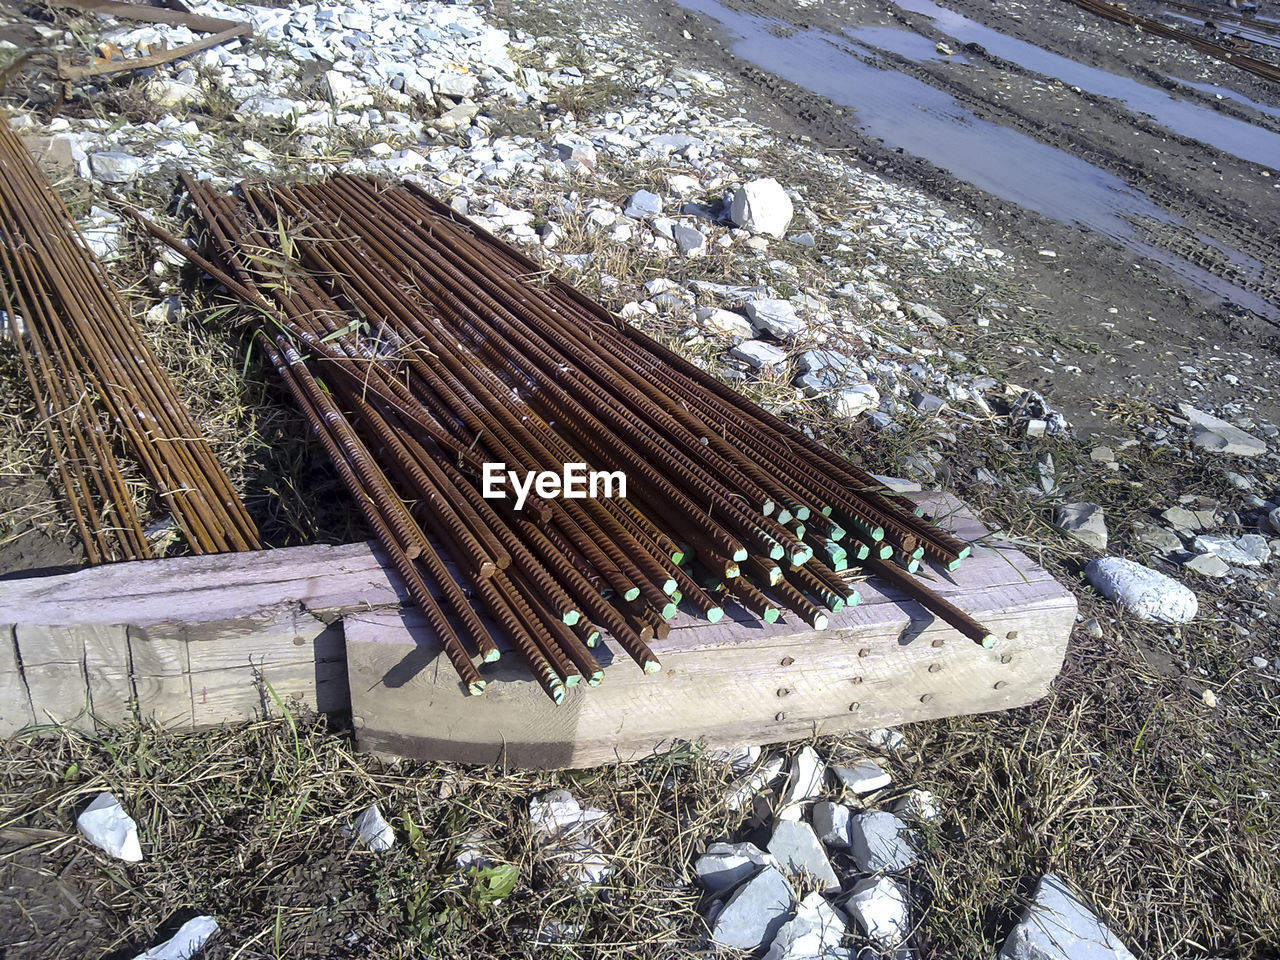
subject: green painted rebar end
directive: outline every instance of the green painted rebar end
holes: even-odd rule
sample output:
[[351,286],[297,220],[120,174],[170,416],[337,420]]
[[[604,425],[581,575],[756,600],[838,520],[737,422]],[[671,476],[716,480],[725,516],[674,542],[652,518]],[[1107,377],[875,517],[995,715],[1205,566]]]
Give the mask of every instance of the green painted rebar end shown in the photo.
[[839,558],[831,562],[831,566],[834,572],[843,572],[847,570],[849,566],[848,563],[847,558]]
[[847,531],[842,527],[835,523],[829,533],[829,539],[838,542],[844,540],[847,535]]
[[763,617],[764,620],[769,623],[775,623],[779,618],[780,612],[777,608],[771,607],[765,610]]
[[712,606],[706,613],[706,620],[711,623],[716,623],[720,622],[724,614],[724,608],[717,606]]
[[829,625],[829,617],[822,613],[819,613],[814,617],[812,625],[816,630],[825,630]]
[[603,671],[597,671],[594,672],[588,680],[588,685],[594,687],[599,686],[602,681],[604,676]]
[[845,607],[845,600],[839,596],[835,596],[828,602],[829,609],[834,613],[840,613]]
[[811,516],[811,511],[807,506],[799,505],[794,509],[794,516],[801,521],[807,520]]
[[562,620],[566,625],[571,626],[576,625],[581,619],[581,612],[575,609],[567,612],[562,616]]
[[741,547],[735,550],[731,558],[735,562],[740,562],[745,561],[748,557],[748,552],[746,548]]
[[663,593],[669,596],[674,595],[678,589],[678,582],[673,578],[669,578],[662,584],[661,589]]
[[804,539],[807,529],[803,523],[798,522],[791,530],[793,536],[797,539]]
[[468,684],[468,694],[475,696],[482,695],[486,686],[485,681],[481,680],[482,681],[474,681]]
[[893,554],[893,549],[891,545],[884,544],[879,547],[879,559],[889,559]]
[[913,550],[911,554],[912,559],[918,560],[924,557],[925,552],[924,547],[920,546]]
[[920,506],[916,506],[913,512],[915,516],[923,518],[925,516],[925,512],[924,508]]
[[647,660],[643,666],[643,672],[646,674],[652,674],[658,672],[660,669],[660,663],[653,660]]
[[483,662],[488,663],[492,663],[498,661],[501,657],[501,651],[494,649],[486,652],[483,656]]
[[821,510],[824,516],[830,516],[832,512],[832,507],[828,505],[822,505]]
[[575,687],[582,681],[583,677],[579,674],[574,673],[566,677],[564,682],[565,686],[570,688]]
[[962,560],[971,555],[972,551],[971,546],[967,545],[958,552],[958,560]]
[[556,705],[562,704],[565,698],[565,688],[561,685],[553,687],[551,694],[553,701]]
[[671,555],[671,562],[676,565],[679,566],[684,564],[686,560],[686,556],[684,552],[678,549]]
[[982,646],[989,649],[994,647],[998,641],[997,636],[989,634],[984,636],[981,642]]
[[775,542],[773,546],[770,548],[769,557],[772,560],[777,560],[782,559],[785,555],[785,550],[782,544]]
[[671,595],[671,601],[677,605],[681,603],[683,599],[683,592],[679,590],[675,590]]
[[793,565],[798,566],[803,565],[813,558],[814,554],[813,548],[807,544],[803,544],[792,556],[791,561]]
[[724,573],[725,579],[732,579],[740,576],[741,572],[737,562],[733,562],[726,565]]
[[631,587],[623,595],[625,600],[629,601],[633,601],[639,597],[640,591],[638,587]]
[[856,560],[865,560],[870,554],[870,548],[865,544],[859,544],[855,556]]
[[963,561],[961,559],[957,559],[950,562],[946,565],[947,570],[953,572],[957,570],[961,567]]
[[772,499],[766,499],[761,507],[761,513],[767,517],[771,515],[778,506]]
[[848,596],[846,603],[850,607],[856,606],[862,602],[862,596],[859,591],[855,590]]
[[597,630],[593,630],[588,636],[585,642],[588,647],[593,648],[598,646],[602,638],[602,634]]
[[677,603],[673,602],[669,602],[661,608],[660,614],[663,619],[669,619],[675,616],[678,609]]

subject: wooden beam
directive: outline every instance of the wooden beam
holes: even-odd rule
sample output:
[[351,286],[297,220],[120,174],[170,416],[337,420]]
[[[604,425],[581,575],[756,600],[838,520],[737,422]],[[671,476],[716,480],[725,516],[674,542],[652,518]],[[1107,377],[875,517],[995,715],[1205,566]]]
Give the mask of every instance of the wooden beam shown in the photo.
[[[360,749],[385,755],[542,768],[578,767],[645,756],[670,747],[677,738],[719,745],[775,742],[946,716],[1012,708],[1042,698],[1061,667],[1077,609],[1073,595],[1007,543],[979,546],[957,573],[934,572],[938,592],[991,627],[1003,640],[991,651],[968,640],[895,591],[864,582],[862,604],[833,615],[829,629],[815,632],[793,618],[767,625],[734,606],[717,625],[682,614],[673,620],[670,637],[650,643],[662,662],[661,673],[645,677],[625,656],[610,666],[608,652],[600,656],[607,676],[598,688],[574,687],[560,707],[553,704],[514,659],[484,668],[489,685],[483,697],[467,696],[415,610],[351,614],[345,623],[353,718]],[[963,539],[979,539],[987,533],[968,512],[933,497],[930,504]]]

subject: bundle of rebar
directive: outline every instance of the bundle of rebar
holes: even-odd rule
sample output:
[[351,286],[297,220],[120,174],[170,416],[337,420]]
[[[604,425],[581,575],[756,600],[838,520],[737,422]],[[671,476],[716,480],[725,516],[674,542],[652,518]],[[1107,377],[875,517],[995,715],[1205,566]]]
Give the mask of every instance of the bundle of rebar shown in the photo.
[[0,114],[0,309],[6,314],[20,360],[72,516],[90,563],[152,556],[117,450],[125,446],[140,465],[196,554],[258,548],[257,530],[206,440],[192,420],[140,328],[127,311],[64,204],[34,162],[27,149]]
[[[414,185],[388,186],[369,179],[339,176],[315,185],[261,187],[242,183],[239,201],[183,177],[203,228],[203,255],[151,224],[153,234],[181,250],[253,308],[257,338],[306,416],[464,684],[475,694],[486,686],[479,666],[514,648],[556,703],[576,683],[598,684],[604,675],[594,651],[605,633],[648,673],[660,666],[648,642],[667,635],[679,607],[716,622],[729,602],[768,622],[793,615],[816,630],[828,626],[830,613],[857,602],[860,576],[880,576],[977,643],[995,643],[990,632],[911,575],[925,558],[954,569],[969,552],[968,546],[921,517],[876,480],[666,349]],[[482,493],[486,463],[524,473],[559,472],[570,463],[627,477],[626,496],[576,499],[531,493],[523,507]]]

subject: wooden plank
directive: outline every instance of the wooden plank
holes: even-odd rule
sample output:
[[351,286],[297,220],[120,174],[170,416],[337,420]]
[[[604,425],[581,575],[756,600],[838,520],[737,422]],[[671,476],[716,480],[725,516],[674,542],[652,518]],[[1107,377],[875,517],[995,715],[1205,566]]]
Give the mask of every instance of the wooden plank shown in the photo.
[[[415,610],[348,614],[345,625],[353,717],[360,749],[390,755],[543,768],[575,767],[640,757],[669,746],[673,737],[723,745],[776,742],[952,715],[1012,708],[1042,698],[1062,664],[1077,607],[1073,595],[1009,544],[989,540],[955,573],[933,570],[936,589],[1005,638],[991,651],[967,640],[915,603],[873,581],[862,584],[863,604],[832,616],[830,629],[815,632],[789,617],[768,625],[734,609],[715,626],[683,613],[673,621],[670,637],[650,644],[662,662],[662,672],[646,678],[628,659],[600,650],[607,677],[599,688],[576,687],[557,708],[513,657],[483,669],[490,682],[484,697],[468,697]],[[986,537],[985,528],[952,501],[934,496],[927,501],[948,513],[947,525],[969,540]]]
[[118,726],[135,718],[135,702],[128,628],[122,625],[92,626],[73,628],[86,631],[82,636],[85,653],[84,668],[88,687],[91,713],[94,719],[107,725]]
[[82,628],[70,629],[20,623],[15,628],[15,639],[36,723],[64,725],[81,730],[92,730],[88,684],[84,669],[84,650],[85,632]]
[[9,737],[35,722],[29,695],[18,657],[14,624],[0,624],[0,737]]
[[128,632],[132,669],[132,683],[136,695],[139,715],[142,719],[177,729],[194,729],[194,715],[186,627],[181,624],[156,624],[148,626],[130,626]]
[[408,599],[397,578],[384,567],[379,549],[371,542],[338,546],[320,545],[272,550],[108,564],[53,576],[0,581],[0,623],[35,623],[52,626],[79,623],[118,623],[143,626],[181,620],[185,622],[212,622],[236,619],[247,612],[286,602],[296,602],[317,613],[399,605]]

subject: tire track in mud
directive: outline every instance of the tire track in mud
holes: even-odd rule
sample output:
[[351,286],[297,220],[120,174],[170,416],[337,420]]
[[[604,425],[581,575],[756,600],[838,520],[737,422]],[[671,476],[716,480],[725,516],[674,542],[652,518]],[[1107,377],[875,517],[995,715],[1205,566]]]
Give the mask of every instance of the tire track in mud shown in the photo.
[[[974,76],[954,75],[946,63],[918,62],[885,50],[875,50],[876,65],[918,80],[947,95],[972,114],[1075,157],[1117,177],[1181,223],[1165,223],[1128,217],[1136,235],[1152,246],[1266,302],[1271,316],[1262,318],[1271,326],[1280,326],[1280,243],[1255,215],[1260,205],[1265,221],[1280,218],[1280,198],[1272,198],[1267,190],[1248,198],[1236,187],[1228,192],[1211,182],[1221,175],[1237,181],[1258,178],[1258,167],[1201,141],[1175,133],[1112,98],[1074,90],[1061,81],[993,55],[974,43],[959,46],[969,60],[981,61]],[[932,191],[945,184],[945,190],[979,211],[990,209],[991,195],[921,158],[907,156],[859,131],[843,109],[816,93],[774,75],[765,68],[732,56],[735,72],[784,105],[785,112],[811,126],[822,139],[848,144],[859,158],[880,170],[909,170]],[[811,9],[800,12],[766,0],[752,4],[749,12],[776,21],[780,30],[816,27],[838,34],[840,24]],[[902,27],[933,40],[956,42],[925,18],[899,11],[891,15]],[[991,95],[1006,79],[1022,86],[1005,97]],[[1013,99],[1016,93],[1027,93],[1020,104]],[[736,0],[728,0],[728,7],[742,9]],[[802,25],[791,22],[801,15],[807,19]],[[1035,211],[1026,210],[1028,217],[1041,219]]]

